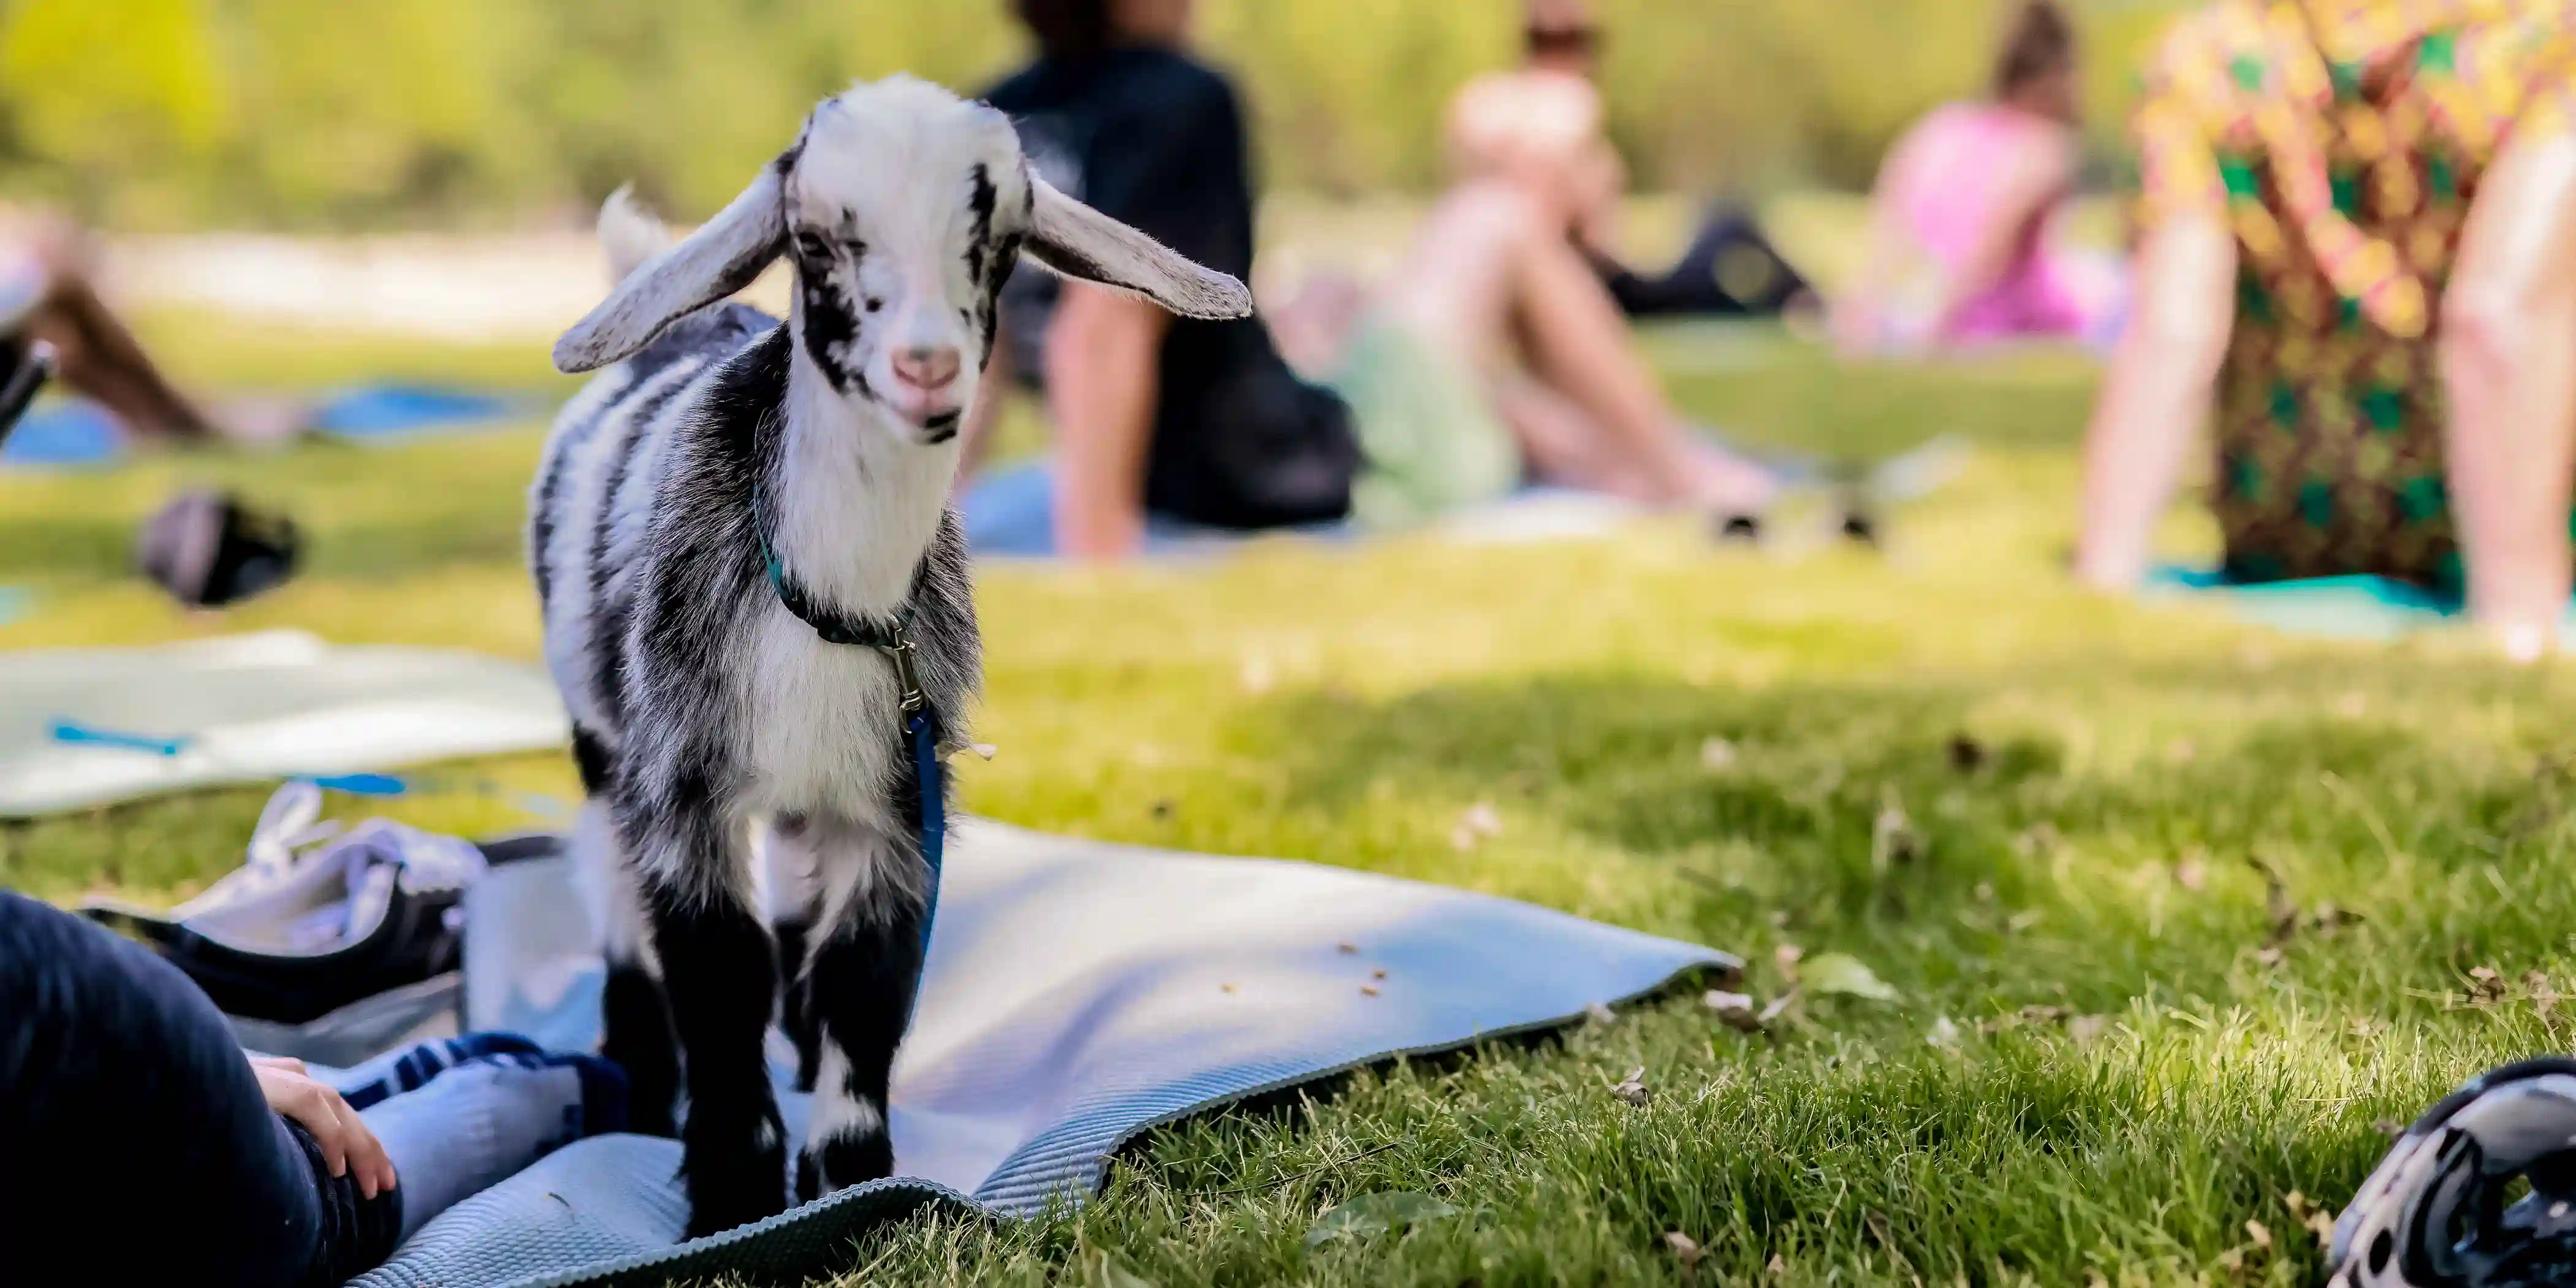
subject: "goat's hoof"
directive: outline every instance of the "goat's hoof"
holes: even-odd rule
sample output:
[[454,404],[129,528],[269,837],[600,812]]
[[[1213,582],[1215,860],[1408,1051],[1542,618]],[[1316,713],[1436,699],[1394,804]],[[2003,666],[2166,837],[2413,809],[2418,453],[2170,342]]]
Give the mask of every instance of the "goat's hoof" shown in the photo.
[[796,1199],[802,1204],[839,1190],[892,1176],[894,1160],[889,1136],[881,1130],[863,1136],[839,1138],[801,1151],[796,1172]]
[[694,1153],[684,1161],[691,1213],[684,1237],[693,1239],[730,1230],[775,1216],[786,1209],[784,1150],[770,1150],[747,1154],[710,1167],[703,1155]]

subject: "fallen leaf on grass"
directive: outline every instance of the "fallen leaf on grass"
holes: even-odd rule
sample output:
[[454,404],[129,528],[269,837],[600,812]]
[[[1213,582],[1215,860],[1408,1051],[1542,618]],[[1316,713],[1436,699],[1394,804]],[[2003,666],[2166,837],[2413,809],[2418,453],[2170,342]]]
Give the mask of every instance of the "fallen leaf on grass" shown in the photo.
[[2070,1018],[2067,1022],[2068,1036],[2079,1046],[2087,1046],[2099,1039],[2108,1026],[2107,1017],[2100,1015],[2081,1015]]
[[1799,989],[1792,988],[1765,1006],[1756,1017],[1758,1024],[1766,1029],[1777,1020],[1800,999]]
[[2185,852],[2176,863],[2173,872],[2176,883],[2186,890],[2197,894],[2206,889],[2208,877],[2207,852],[2198,846]]
[[1631,1070],[1626,1079],[1612,1087],[1611,1094],[1632,1106],[1643,1107],[1650,1102],[1652,1094],[1643,1081],[1645,1070],[1642,1066]]
[[1872,852],[1872,871],[1884,873],[1893,866],[1911,863],[1921,856],[1923,843],[1899,799],[1891,791],[1885,799],[1873,825]]
[[1783,942],[1776,946],[1773,955],[1775,967],[1785,979],[1794,982],[1804,955],[1803,948],[1793,943]]
[[1902,999],[1898,991],[1883,981],[1865,964],[1848,954],[1827,953],[1805,961],[1801,969],[1801,986],[1807,990],[1820,994],[1857,997],[1892,1004]]
[[1093,1288],[1160,1288],[1155,1282],[1145,1278],[1128,1267],[1113,1254],[1104,1250],[1095,1252],[1083,1258],[1082,1264],[1086,1272],[1084,1277]]
[[1412,1192],[1382,1192],[1355,1197],[1326,1212],[1308,1231],[1303,1242],[1310,1249],[1338,1240],[1367,1238],[1453,1216],[1457,1209],[1429,1195]]
[[1987,760],[1986,750],[1982,744],[1969,735],[1963,733],[1952,736],[1948,744],[1948,758],[1953,769],[1962,773],[1973,773],[1984,766]]
[[2336,1214],[2328,1206],[2310,1201],[2301,1191],[2293,1190],[2284,1196],[2284,1204],[2294,1219],[2309,1232],[2321,1247],[2330,1245],[2336,1224]]
[[1704,770],[1713,773],[1725,773],[1735,768],[1739,761],[1739,754],[1734,744],[1722,737],[1710,737],[1703,742],[1700,749],[1700,764]]
[[1477,802],[1464,812],[1452,832],[1452,846],[1462,852],[1476,849],[1483,841],[1500,836],[1504,828],[1499,814],[1489,802]]
[[2273,1237],[2268,1227],[2258,1220],[2249,1218],[2244,1224],[2244,1228],[2252,1242],[2260,1248],[2269,1249],[2273,1246]]
[[1711,990],[1703,995],[1703,1005],[1727,1026],[1749,1034],[1760,1033],[1764,1027],[1750,995],[1719,990]]
[[2490,966],[2478,966],[2467,972],[2470,981],[2469,996],[2472,1005],[2488,1005],[2505,1000],[2507,989],[2498,970]]
[[1705,1257],[1705,1250],[1694,1240],[1680,1231],[1667,1231],[1662,1240],[1673,1252],[1676,1258],[1686,1268],[1695,1266]]
[[1176,809],[1175,803],[1169,799],[1158,799],[1151,804],[1150,811],[1152,817],[1157,821],[1169,821],[1173,816]]
[[2025,858],[2041,858],[2051,856],[2059,847],[2063,840],[2053,824],[2042,822],[2026,828],[2015,837],[2014,846],[2017,853]]

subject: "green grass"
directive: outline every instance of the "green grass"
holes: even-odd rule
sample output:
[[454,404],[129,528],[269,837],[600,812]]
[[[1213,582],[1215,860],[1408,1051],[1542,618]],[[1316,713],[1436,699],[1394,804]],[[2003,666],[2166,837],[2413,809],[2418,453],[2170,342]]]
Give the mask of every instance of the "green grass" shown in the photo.
[[[2060,358],[1848,373],[1766,338],[1701,332],[1656,341],[1692,411],[1754,439],[1865,454],[1956,431],[1984,449],[1962,483],[1901,515],[1884,558],[1836,549],[1792,557],[1717,548],[1678,526],[1540,549],[1260,544],[1211,566],[989,574],[980,591],[993,653],[981,730],[1003,753],[963,775],[972,807],[1009,822],[1125,841],[1317,860],[1489,891],[1740,952],[1763,999],[1786,989],[1780,947],[1857,955],[1903,994],[1899,1005],[1811,998],[1773,1040],[1743,1038],[1680,997],[1546,1044],[1376,1073],[1293,1110],[1169,1129],[1118,1162],[1105,1199],[1065,1219],[998,1227],[923,1220],[866,1240],[847,1283],[1120,1284],[1101,1257],[1159,1284],[1820,1284],[2308,1282],[2319,1257],[2285,1197],[2347,1198],[2384,1144],[2374,1120],[2408,1117],[2468,1073],[2569,1039],[2527,976],[2576,991],[2567,798],[2576,687],[2561,669],[2511,670],[2455,639],[2380,648],[2301,643],[2234,626],[2205,610],[2107,603],[2063,580],[2085,371]],[[310,447],[267,460],[164,459],[105,474],[0,480],[0,579],[40,586],[43,611],[0,632],[0,646],[140,640],[292,624],[345,640],[430,640],[531,657],[537,633],[513,551],[535,430],[374,452]],[[181,616],[120,576],[130,523],[180,478],[224,478],[295,510],[316,536],[312,575],[226,619]],[[0,880],[48,896],[181,897],[233,863],[263,793],[238,790],[106,811],[7,831]],[[1317,1216],[1352,1195],[1426,1191],[1458,1212],[1407,1232],[1306,1249]],[[494,802],[462,795],[403,804],[415,822],[473,832],[515,822]],[[569,792],[569,767],[543,756],[490,767],[515,784]],[[2267,866],[2309,922],[2273,955]],[[1462,851],[1452,832],[1480,804],[1500,816],[1501,833]],[[1639,1065],[1654,1099],[1634,1108],[1608,1089]],[[2504,999],[2468,1004],[2477,967],[2500,972]],[[1663,1239],[1673,1230],[1706,1248],[1693,1269]],[[2206,547],[2205,527],[2178,520],[2173,541]],[[1901,819],[1915,845],[1872,843]]]

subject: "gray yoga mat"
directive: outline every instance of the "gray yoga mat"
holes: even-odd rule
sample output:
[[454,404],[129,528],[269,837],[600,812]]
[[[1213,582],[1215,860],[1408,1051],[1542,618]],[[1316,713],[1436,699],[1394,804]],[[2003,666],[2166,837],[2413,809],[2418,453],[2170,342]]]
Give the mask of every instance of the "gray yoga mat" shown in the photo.
[[[897,1065],[890,1116],[901,1178],[847,1191],[755,1226],[684,1244],[677,1143],[625,1135],[574,1144],[432,1221],[379,1270],[355,1282],[375,1288],[494,1288],[501,1285],[641,1284],[718,1273],[787,1280],[842,1269],[850,1238],[928,1205],[1021,1217],[1096,1194],[1110,1154],[1148,1128],[1404,1055],[1442,1051],[1573,1023],[1589,1008],[1654,993],[1688,972],[1736,970],[1733,957],[1501,899],[1311,864],[1207,857],[1047,836],[971,821],[954,835],[919,1013]],[[468,1027],[522,1031],[556,1047],[584,1047],[595,1034],[600,975],[566,862],[551,858],[497,867],[469,896],[465,986]],[[801,1137],[802,1098],[786,1103],[791,1135]]]
[[456,651],[400,647],[338,647],[298,632],[279,631],[134,648],[31,650],[0,655],[0,817],[31,817],[210,785],[381,770],[439,760],[550,748],[568,740],[568,721],[550,680],[535,666]]

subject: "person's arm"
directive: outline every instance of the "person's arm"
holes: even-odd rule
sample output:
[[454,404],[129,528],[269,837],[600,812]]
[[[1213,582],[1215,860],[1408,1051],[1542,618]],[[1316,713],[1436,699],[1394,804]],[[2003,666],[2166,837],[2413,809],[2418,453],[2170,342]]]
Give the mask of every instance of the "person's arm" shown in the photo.
[[1145,526],[1144,487],[1158,391],[1160,347],[1171,319],[1152,303],[1094,285],[1066,283],[1045,343],[1046,389],[1059,440],[1056,506],[1057,545],[1062,554],[1080,559],[1113,560],[1130,556],[1142,547]]
[[2569,524],[2571,475],[2576,475],[2576,139],[2558,132],[2508,147],[2481,184],[2443,300],[2439,360],[2450,412],[2444,450],[2467,572],[2469,609],[2518,656],[2537,656],[2554,638],[2571,593]]
[[2215,210],[2171,216],[2147,236],[2133,262],[2137,293],[2131,323],[2112,362],[2086,437],[2082,535],[2077,560],[2078,577],[2099,589],[2126,590],[2138,584],[2147,569],[2151,536],[2175,485],[2184,453],[2207,419],[2219,370],[2232,332],[2237,250],[2233,235]]

